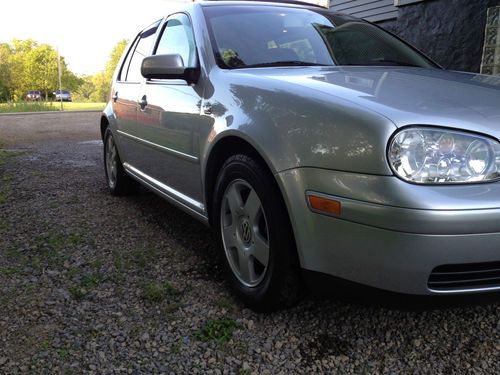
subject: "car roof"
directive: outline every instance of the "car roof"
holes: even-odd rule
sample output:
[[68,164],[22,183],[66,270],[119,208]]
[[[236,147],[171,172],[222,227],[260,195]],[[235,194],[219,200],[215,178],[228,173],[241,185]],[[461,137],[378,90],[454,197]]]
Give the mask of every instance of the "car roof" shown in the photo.
[[328,8],[318,5],[301,1],[296,1],[292,0],[288,1],[257,0],[205,0],[198,2],[203,6],[226,6],[249,5],[282,6],[287,7],[295,7],[308,8],[328,10]]

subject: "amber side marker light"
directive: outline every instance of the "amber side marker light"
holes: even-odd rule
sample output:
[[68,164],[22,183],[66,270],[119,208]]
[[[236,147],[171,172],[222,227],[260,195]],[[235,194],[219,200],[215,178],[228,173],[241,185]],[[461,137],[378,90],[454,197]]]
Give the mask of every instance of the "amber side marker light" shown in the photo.
[[341,216],[341,202],[314,195],[308,195],[308,199],[310,207],[314,210],[323,213],[330,215]]

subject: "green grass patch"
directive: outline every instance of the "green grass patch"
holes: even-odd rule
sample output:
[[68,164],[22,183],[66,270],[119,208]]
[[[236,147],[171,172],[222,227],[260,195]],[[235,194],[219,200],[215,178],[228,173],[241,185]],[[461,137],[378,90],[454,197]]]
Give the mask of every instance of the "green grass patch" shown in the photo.
[[6,164],[7,160],[13,157],[17,156],[21,154],[20,152],[16,152],[4,150],[0,149],[0,166],[2,166]]
[[2,182],[8,183],[13,181],[14,177],[13,175],[6,175],[4,176],[3,176],[1,180],[2,180]]
[[69,288],[69,291],[71,295],[75,300],[80,301],[86,296],[87,292],[85,289],[77,286],[73,286]]
[[68,278],[70,278],[74,280],[70,287],[68,289],[71,295],[75,300],[80,301],[94,288],[98,286],[104,279],[103,275],[99,273],[89,273],[85,274],[78,278],[78,272],[76,269],[72,269],[68,274]]
[[202,328],[195,332],[195,337],[202,341],[215,341],[218,343],[224,343],[230,340],[233,334],[233,332],[242,327],[234,320],[226,318],[222,319],[211,320],[207,321]]
[[[13,103],[0,103],[0,113],[11,113],[32,112],[61,111],[61,102],[15,102]],[[94,103],[72,102],[63,102],[62,107],[62,111],[84,111],[103,110],[107,103]]]
[[10,190],[5,188],[1,190],[0,191],[0,205],[2,205],[6,203],[10,195]]
[[43,102],[14,102],[10,103],[0,103],[0,113],[12,113],[31,112],[52,111],[56,111],[59,109],[50,103]]
[[6,221],[2,219],[0,219],[0,234],[3,234],[7,232],[10,228],[10,224]]
[[[106,103],[94,103],[72,102],[64,102],[63,105],[63,110],[66,111],[82,111],[86,110],[90,111],[97,110],[104,110]],[[60,109],[60,103],[58,102],[54,102],[53,105]]]
[[145,301],[152,303],[158,303],[164,301],[168,297],[176,296],[180,294],[169,282],[165,282],[161,284],[156,283],[152,282],[148,282],[144,284],[142,292],[142,296]]
[[0,267],[0,275],[10,276],[13,275],[20,274],[22,271],[23,270],[19,267],[4,267],[6,268]]
[[82,277],[80,281],[80,285],[82,288],[89,289],[95,287],[102,282],[103,278],[101,274],[95,273],[97,274],[87,274]]

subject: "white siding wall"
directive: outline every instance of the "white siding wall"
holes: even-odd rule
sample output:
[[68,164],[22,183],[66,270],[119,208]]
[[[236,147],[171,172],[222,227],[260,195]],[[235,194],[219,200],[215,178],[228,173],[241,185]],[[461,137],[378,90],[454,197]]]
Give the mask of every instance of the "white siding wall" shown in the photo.
[[398,12],[398,8],[394,6],[394,0],[331,0],[331,8],[332,10],[348,14],[374,22],[397,18]]

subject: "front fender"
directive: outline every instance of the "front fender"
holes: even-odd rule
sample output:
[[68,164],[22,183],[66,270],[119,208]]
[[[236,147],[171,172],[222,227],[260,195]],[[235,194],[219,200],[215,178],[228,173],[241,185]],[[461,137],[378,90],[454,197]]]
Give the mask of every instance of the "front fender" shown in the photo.
[[[389,119],[373,111],[338,97],[302,87],[288,85],[284,82],[242,75],[241,80],[232,80],[228,84],[222,79],[225,73],[221,72],[214,82],[222,82],[214,91],[213,98],[208,98],[207,102],[221,110],[214,114],[213,127],[207,136],[202,159],[206,161],[210,152],[217,143],[226,136],[238,136],[253,146],[267,162],[273,173],[295,168],[310,167],[379,175],[392,175],[386,156],[387,143],[396,127]],[[233,95],[228,100],[228,91]]]

